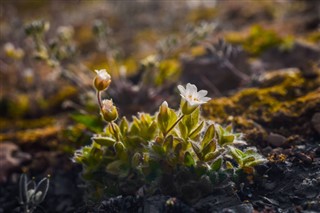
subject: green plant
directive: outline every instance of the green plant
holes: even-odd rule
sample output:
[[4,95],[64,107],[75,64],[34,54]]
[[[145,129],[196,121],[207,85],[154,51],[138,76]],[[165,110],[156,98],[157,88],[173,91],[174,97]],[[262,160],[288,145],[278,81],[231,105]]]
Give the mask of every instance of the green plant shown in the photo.
[[[197,91],[196,85],[188,84],[185,88],[179,84],[178,88],[181,96],[180,110],[176,111],[170,108],[165,100],[160,107],[158,112],[153,115],[145,113],[139,113],[130,123],[124,116],[119,122],[115,123],[119,113],[111,100],[101,100],[101,92],[105,89],[96,85],[98,102],[100,106],[101,115],[108,123],[104,131],[92,137],[92,144],[77,151],[74,156],[75,161],[83,165],[83,178],[88,181],[92,191],[99,195],[135,194],[142,186],[149,185],[148,192],[160,189],[164,193],[175,195],[191,202],[210,192],[214,185],[211,175],[215,172],[223,172],[227,168],[233,171],[241,170],[245,167],[251,167],[267,161],[253,149],[243,152],[234,146],[245,143],[241,134],[233,133],[231,126],[224,128],[220,125],[204,119],[200,115],[200,105],[211,99],[206,97],[207,91],[203,90]],[[99,81],[111,82],[110,76],[106,75],[105,70],[97,71],[97,77]],[[237,165],[230,167],[227,159],[234,158]],[[195,197],[195,193],[199,195]]]
[[34,212],[39,205],[45,198],[49,188],[49,177],[47,178],[43,178],[38,184],[33,180],[28,180],[28,177],[24,174],[23,173],[20,177],[19,187],[20,191],[19,198],[20,203],[23,207],[23,212],[27,213],[31,213]]

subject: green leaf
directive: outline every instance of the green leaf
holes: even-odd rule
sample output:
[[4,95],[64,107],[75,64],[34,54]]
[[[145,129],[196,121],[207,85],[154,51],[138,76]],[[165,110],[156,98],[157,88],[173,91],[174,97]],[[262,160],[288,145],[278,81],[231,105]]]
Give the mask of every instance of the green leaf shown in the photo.
[[92,140],[98,144],[102,146],[106,146],[108,147],[113,146],[116,142],[116,140],[114,138],[101,136],[96,136],[92,137]]
[[179,123],[178,125],[179,127],[181,139],[182,137],[185,141],[188,137],[188,130],[184,123],[180,122]]
[[127,117],[123,117],[121,120],[119,127],[121,132],[123,136],[126,135],[127,131],[128,133],[129,126],[128,122],[126,118]]
[[226,168],[229,169],[233,169],[233,166],[230,161],[226,161]]
[[159,107],[159,112],[157,116],[157,123],[159,128],[163,134],[166,134],[170,127],[175,123],[177,119],[177,115],[176,112],[168,107],[166,102]]
[[234,142],[235,136],[233,135],[224,135],[226,136],[222,136],[221,144],[220,145],[222,146],[232,144]]
[[225,128],[226,132],[231,133],[232,131],[232,125],[231,124],[229,125]]
[[244,158],[243,157],[243,161],[242,159],[244,165],[246,165],[248,163],[256,160],[254,156],[248,156]]
[[218,159],[211,164],[211,168],[213,171],[217,171],[220,170],[221,167],[223,162],[222,158],[220,158]]
[[71,118],[78,123],[80,123],[86,126],[89,130],[94,132],[97,133],[102,131],[103,123],[100,117],[95,116],[91,115],[83,114],[73,114],[72,113]]
[[189,137],[193,140],[194,140],[199,137],[199,135],[204,125],[204,121],[202,121],[189,135]]
[[163,143],[163,145],[166,151],[171,150],[173,147],[173,141],[174,139],[172,135],[170,135],[166,137]]
[[189,152],[186,152],[184,156],[184,164],[189,167],[196,165],[195,164],[195,162],[192,156]]
[[221,153],[218,151],[214,152],[211,152],[205,155],[204,157],[204,161],[206,162],[211,161],[215,159],[220,156]]
[[121,160],[117,160],[112,162],[107,165],[106,170],[107,172],[113,175],[118,175],[125,176],[125,171],[126,165]]
[[233,158],[234,158],[239,165],[241,168],[243,164],[242,158],[243,152],[240,150],[232,146],[228,146],[229,149]]
[[201,150],[203,156],[210,152],[215,152],[216,150],[217,145],[215,139],[214,139],[208,143],[204,148],[203,146],[202,152]]
[[213,123],[212,125],[211,125],[208,127],[204,136],[201,143],[201,146],[204,147],[210,142],[214,139],[215,133],[215,127]]
[[202,156],[203,158],[201,151],[200,146],[197,142],[191,141],[190,140],[191,147],[192,145],[193,150],[199,159],[202,160]]

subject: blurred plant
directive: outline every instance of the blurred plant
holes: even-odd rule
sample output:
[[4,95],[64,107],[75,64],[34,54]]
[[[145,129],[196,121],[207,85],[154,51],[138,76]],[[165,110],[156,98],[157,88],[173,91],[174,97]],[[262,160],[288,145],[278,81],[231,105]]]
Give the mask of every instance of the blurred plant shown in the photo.
[[256,56],[260,54],[266,50],[267,49],[273,47],[277,47],[281,49],[282,50],[289,50],[292,48],[294,41],[292,37],[291,36],[283,37],[282,37],[272,30],[265,29],[259,25],[255,25],[250,28],[248,35],[244,36],[240,35],[236,33],[227,35],[226,38],[229,42],[239,44],[241,44],[245,50],[254,56]]
[[241,71],[233,64],[232,59],[236,58],[240,53],[241,51],[240,47],[236,47],[226,42],[222,39],[219,39],[218,42],[212,45],[207,45],[207,48],[208,54],[212,55],[217,59],[220,64],[221,65],[228,68],[233,74],[241,79],[245,82],[249,81],[250,77],[248,75]]
[[49,178],[50,176],[47,177],[42,179],[39,183],[37,183],[33,180],[29,181],[27,176],[25,175],[27,174],[22,174],[20,177],[19,187],[20,193],[19,199],[20,203],[23,207],[23,212],[27,213],[31,213],[34,212],[39,205],[45,198],[49,188]]
[[[187,84],[186,88],[180,85],[178,87],[182,98],[179,110],[175,111],[169,107],[165,100],[161,105],[157,113],[151,115],[143,112],[133,117],[133,121],[129,123],[124,116],[117,125],[116,121],[118,117],[117,109],[111,100],[101,100],[101,92],[106,89],[95,85],[100,111],[103,119],[108,123],[104,131],[92,137],[92,144],[75,152],[74,161],[83,165],[83,178],[88,181],[89,187],[97,196],[103,195],[134,194],[140,188],[149,184],[147,191],[151,192],[159,188],[165,193],[178,195],[187,201],[192,202],[199,198],[192,196],[196,193],[202,196],[212,189],[214,183],[210,178],[214,172],[221,172],[229,170],[236,171],[249,167],[253,170],[253,166],[267,161],[253,149],[243,152],[234,146],[245,143],[241,134],[233,133],[231,126],[224,128],[219,125],[200,117],[200,106],[211,99],[206,96],[208,91],[202,90],[198,91],[196,86],[192,84]],[[227,160],[230,156],[234,158],[237,164],[235,167],[229,168]],[[106,75],[105,69],[96,73]],[[190,187],[203,186],[190,191]],[[109,77],[104,83],[111,82]],[[185,178],[181,186],[180,180],[185,177]],[[239,155],[233,155],[234,151]]]
[[24,57],[25,53],[24,53],[23,49],[16,47],[11,43],[6,43],[4,46],[4,51],[7,57],[8,56],[10,58],[18,60]]
[[74,32],[72,27],[62,26],[57,29],[57,36],[50,43],[46,42],[44,37],[46,32],[49,30],[50,26],[49,22],[41,21],[37,20],[32,22],[25,27],[25,31],[27,35],[32,37],[35,47],[34,58],[45,61],[49,65],[53,67],[59,67],[62,60],[70,58],[74,56],[75,52],[75,48],[72,42],[72,39]]
[[216,23],[212,23],[202,22],[200,24],[196,26],[188,25],[186,28],[185,36],[179,38],[176,36],[170,36],[167,38],[159,41],[158,46],[158,54],[160,59],[163,59],[173,57],[180,52],[185,49],[187,49],[197,44],[208,37],[209,34],[214,31],[216,27]]

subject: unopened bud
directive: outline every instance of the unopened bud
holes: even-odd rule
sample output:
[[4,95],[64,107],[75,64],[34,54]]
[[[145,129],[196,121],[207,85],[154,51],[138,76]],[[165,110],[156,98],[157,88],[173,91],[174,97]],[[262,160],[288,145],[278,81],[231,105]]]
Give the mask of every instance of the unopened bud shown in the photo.
[[102,91],[108,88],[111,82],[111,77],[105,69],[101,69],[103,70],[96,70],[94,71],[98,74],[97,75],[94,80],[94,86],[98,91]]
[[118,117],[118,112],[116,108],[113,104],[113,101],[111,100],[103,100],[102,103],[101,114],[105,121],[110,122],[116,120]]

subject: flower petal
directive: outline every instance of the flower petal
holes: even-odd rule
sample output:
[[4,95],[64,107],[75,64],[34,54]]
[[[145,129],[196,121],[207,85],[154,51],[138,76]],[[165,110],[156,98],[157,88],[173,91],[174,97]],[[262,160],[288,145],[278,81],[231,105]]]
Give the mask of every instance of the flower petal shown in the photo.
[[208,97],[202,97],[200,100],[205,103],[209,101],[210,100],[212,99]]
[[206,90],[200,90],[198,93],[198,97],[200,98],[205,97],[208,93],[208,91]]
[[186,89],[181,85],[179,85],[177,86],[179,91],[181,95],[185,95],[186,93]]

